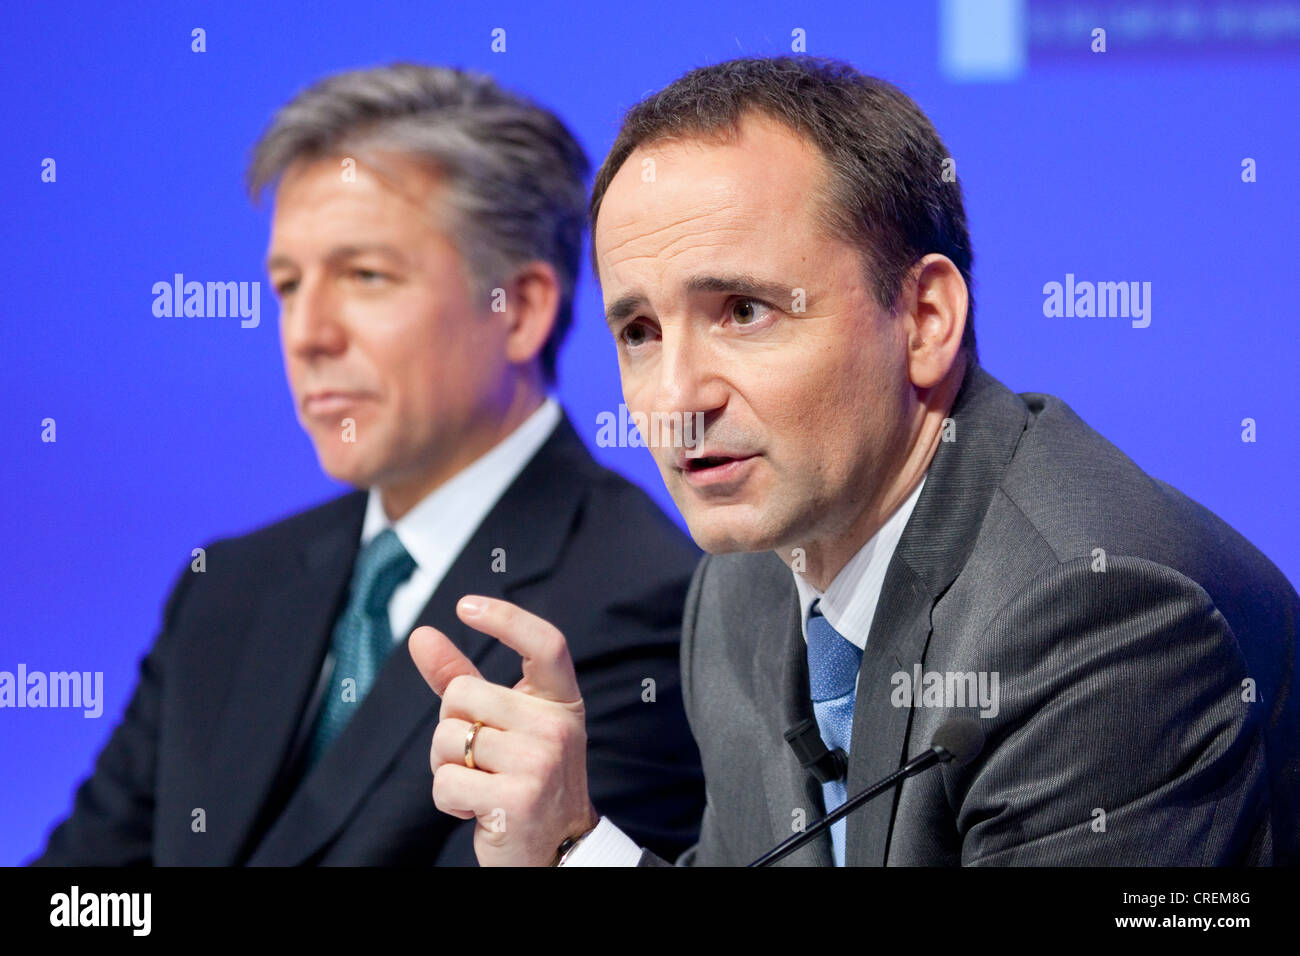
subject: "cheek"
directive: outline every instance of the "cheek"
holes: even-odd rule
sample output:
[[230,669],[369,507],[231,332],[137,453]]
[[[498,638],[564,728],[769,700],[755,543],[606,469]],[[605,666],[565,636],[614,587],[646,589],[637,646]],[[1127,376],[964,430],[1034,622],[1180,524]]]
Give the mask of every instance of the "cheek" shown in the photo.
[[762,409],[754,409],[764,427],[778,468],[788,477],[806,486],[840,482],[855,470],[855,462],[865,451],[867,433],[871,430],[870,402],[865,399],[861,373],[838,362],[825,362],[789,371],[777,381],[780,387],[766,390]]
[[650,412],[649,403],[651,393],[643,376],[639,375],[635,369],[620,368],[623,398],[629,412],[635,411]]
[[778,376],[772,377],[775,387],[767,389],[763,398],[766,413],[762,415],[770,429],[779,432],[787,443],[802,446],[814,445],[825,440],[829,431],[835,427],[839,405],[842,401],[838,384],[829,368],[804,366],[797,369],[788,369]]
[[301,379],[298,362],[286,353],[283,353],[283,365],[291,393],[296,397],[299,389],[299,383]]
[[620,379],[622,388],[623,401],[629,414],[639,412],[649,415],[655,410],[664,411],[669,409],[656,409],[656,390],[649,362],[633,362],[620,355],[619,360]]

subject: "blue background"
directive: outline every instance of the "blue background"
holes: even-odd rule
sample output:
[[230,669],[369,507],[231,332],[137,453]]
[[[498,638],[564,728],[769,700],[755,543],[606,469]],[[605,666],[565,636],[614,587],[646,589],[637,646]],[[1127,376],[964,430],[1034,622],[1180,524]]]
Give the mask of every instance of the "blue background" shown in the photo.
[[[977,326],[983,365],[1015,390],[1056,393],[1140,465],[1225,517],[1295,581],[1300,579],[1294,496],[1297,435],[1295,368],[1300,55],[1264,30],[1231,44],[1199,39],[1119,43],[1123,7],[1171,11],[1169,4],[1096,3],[1092,22],[1113,26],[1108,53],[1090,54],[1086,30],[1068,54],[1024,42],[1024,60],[996,81],[968,82],[946,60],[940,41],[947,5],[834,3],[812,12],[802,5],[753,2],[551,5],[529,3],[204,3],[7,5],[0,50],[5,145],[0,160],[4,197],[0,540],[0,669],[103,671],[105,715],[92,721],[76,710],[0,710],[0,863],[19,863],[37,852],[124,709],[168,591],[195,546],[272,521],[343,491],[323,475],[293,414],[279,353],[275,305],[262,273],[270,210],[251,208],[240,188],[248,151],[276,107],[307,83],[329,72],[408,59],[482,69],[561,113],[599,164],[626,107],[693,67],[737,56],[789,53],[793,28],[806,30],[808,52],[841,58],[903,87],[932,118],[959,165],[976,253]],[[622,401],[612,342],[602,322],[599,291],[584,273],[574,329],[562,360],[559,394],[585,439],[594,446],[597,415]],[[261,327],[243,330],[238,319],[154,318],[151,285],[178,272],[198,281],[263,281]],[[1151,326],[1135,330],[1126,319],[1045,319],[1042,286],[1071,272],[1079,279],[1153,282]],[[677,517],[645,449],[593,449],[602,461],[640,481]],[[1051,16],[1059,4],[1011,4],[1023,15]],[[191,28],[207,29],[207,53],[191,53]],[[1242,158],[1258,161],[1258,183],[1241,182]],[[41,182],[43,158],[57,159],[57,183]],[[506,53],[489,50],[494,27],[507,29]],[[40,441],[43,418],[57,420],[57,443]],[[1244,417],[1258,421],[1258,442],[1242,443]]]

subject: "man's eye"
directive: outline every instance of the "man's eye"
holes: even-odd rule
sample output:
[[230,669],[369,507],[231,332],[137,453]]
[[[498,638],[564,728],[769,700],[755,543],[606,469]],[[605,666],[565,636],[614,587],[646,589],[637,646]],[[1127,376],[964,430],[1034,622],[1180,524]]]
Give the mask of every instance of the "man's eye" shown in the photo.
[[298,284],[297,280],[286,280],[275,285],[275,291],[278,296],[282,298],[296,290]]
[[749,298],[737,298],[732,302],[729,312],[729,316],[736,325],[744,327],[756,324],[771,311],[771,307],[757,300]]
[[644,343],[647,338],[647,333],[643,325],[637,321],[629,324],[621,331],[620,335],[625,345],[629,347],[636,347]]
[[376,280],[382,280],[388,278],[385,274],[373,270],[365,269],[354,269],[352,272],[353,277],[357,278],[365,284],[369,285],[376,284]]

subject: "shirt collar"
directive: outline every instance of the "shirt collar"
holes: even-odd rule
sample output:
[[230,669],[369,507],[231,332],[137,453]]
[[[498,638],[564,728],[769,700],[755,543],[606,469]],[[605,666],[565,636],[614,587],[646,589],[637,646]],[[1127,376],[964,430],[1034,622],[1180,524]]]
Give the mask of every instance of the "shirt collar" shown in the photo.
[[373,486],[369,491],[361,538],[363,548],[376,534],[391,526],[401,542],[421,569],[443,567],[462,549],[469,536],[554,430],[562,415],[560,407],[553,397],[548,396],[541,406],[504,439],[475,461],[431,492],[395,523],[389,520],[382,506],[379,490]]
[[838,573],[824,592],[819,591],[798,572],[792,571],[801,606],[801,622],[805,639],[812,603],[819,601],[819,609],[831,626],[860,650],[864,650],[878,603],[885,575],[899,540],[924,486],[928,473],[928,469],[912,493]]

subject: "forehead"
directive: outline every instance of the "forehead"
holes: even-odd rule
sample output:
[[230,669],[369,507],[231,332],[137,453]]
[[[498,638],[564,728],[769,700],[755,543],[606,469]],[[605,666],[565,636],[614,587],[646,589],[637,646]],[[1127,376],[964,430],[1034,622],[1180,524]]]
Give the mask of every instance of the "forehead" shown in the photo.
[[417,231],[430,229],[434,225],[435,193],[439,187],[439,180],[430,170],[411,160],[396,154],[385,154],[367,162],[356,161],[345,168],[342,155],[298,160],[288,167],[276,189],[272,228],[274,233],[294,233],[306,238],[335,227]]
[[825,181],[825,164],[817,147],[786,126],[761,114],[750,114],[741,120],[738,135],[721,140],[660,140],[636,149],[618,170],[602,200],[593,240],[603,283],[635,269],[666,269],[707,255],[712,263],[755,266],[755,257],[787,256],[816,239],[812,203]]

